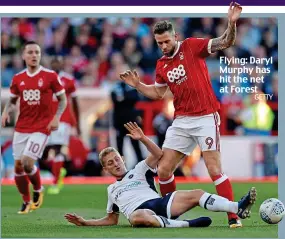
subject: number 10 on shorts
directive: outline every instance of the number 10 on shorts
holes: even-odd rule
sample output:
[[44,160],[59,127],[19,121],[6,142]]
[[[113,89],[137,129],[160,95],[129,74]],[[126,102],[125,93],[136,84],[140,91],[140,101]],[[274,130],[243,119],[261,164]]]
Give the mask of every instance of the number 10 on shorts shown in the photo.
[[33,153],[36,154],[39,152],[40,146],[39,144],[32,141],[28,142],[30,143],[28,150]]

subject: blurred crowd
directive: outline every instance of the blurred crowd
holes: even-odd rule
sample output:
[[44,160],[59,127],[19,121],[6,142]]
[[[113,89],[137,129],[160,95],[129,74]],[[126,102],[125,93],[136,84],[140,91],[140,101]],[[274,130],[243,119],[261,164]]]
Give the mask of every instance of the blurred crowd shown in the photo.
[[[118,77],[118,73],[128,68],[137,68],[147,83],[153,83],[156,61],[161,55],[153,38],[152,29],[153,24],[160,19],[156,18],[121,18],[112,17],[108,18],[2,18],[1,48],[2,56],[2,87],[8,87],[13,75],[24,67],[20,54],[21,47],[25,41],[34,40],[38,42],[42,48],[43,54],[42,64],[49,67],[50,58],[55,55],[64,56],[65,66],[65,71],[75,76],[79,86],[98,87],[110,87]],[[216,94],[219,100],[223,101],[223,95],[219,92],[220,86],[219,78],[220,74],[219,69],[220,64],[219,59],[221,55],[241,57],[255,56],[260,57],[268,57],[273,56],[274,62],[270,67],[272,73],[266,78],[265,83],[261,88],[265,93],[275,93],[274,83],[278,79],[274,74],[277,70],[277,23],[275,18],[255,19],[240,19],[238,25],[238,32],[235,46],[226,51],[211,55],[207,60],[208,65]],[[227,26],[227,18],[174,18],[173,20],[180,40],[191,36],[211,38],[221,36]]]
[[[144,82],[149,84],[154,82],[156,61],[161,55],[152,35],[152,28],[155,22],[162,18],[124,18],[110,17],[108,18],[2,18],[1,47],[2,56],[1,63],[1,81],[2,87],[8,87],[14,74],[24,68],[20,53],[21,47],[25,41],[34,40],[38,42],[42,48],[43,54],[42,64],[48,68],[52,56],[64,56],[64,70],[75,76],[79,87],[100,87],[111,91],[118,78],[119,73],[130,68],[136,68]],[[228,129],[233,130],[238,126],[238,115],[241,109],[247,106],[248,98],[245,94],[221,93],[220,88],[228,84],[220,82],[220,56],[246,58],[252,56],[261,58],[266,57],[273,57],[273,64],[264,67],[270,68],[270,73],[265,75],[264,83],[257,84],[259,90],[264,93],[273,95],[271,101],[278,102],[278,41],[277,22],[276,18],[243,18],[238,21],[238,33],[234,47],[215,53],[206,59],[215,93],[220,102],[227,106]],[[227,27],[227,18],[172,18],[180,40],[189,37],[201,37],[210,38],[221,36]],[[273,124],[273,130],[277,131],[277,108],[275,105]],[[251,76],[245,74],[241,76],[258,77],[254,72]],[[247,83],[240,86],[253,86]],[[233,63],[230,67],[238,67]]]

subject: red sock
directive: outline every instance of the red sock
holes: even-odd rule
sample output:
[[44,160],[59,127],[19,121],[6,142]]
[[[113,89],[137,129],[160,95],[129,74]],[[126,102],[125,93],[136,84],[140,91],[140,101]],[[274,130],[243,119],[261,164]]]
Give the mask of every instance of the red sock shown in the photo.
[[21,195],[24,202],[30,202],[31,198],[30,199],[29,183],[29,179],[27,175],[23,173],[24,174],[17,174],[15,173],[14,179],[18,190]]
[[54,179],[53,183],[56,184],[57,184],[60,174],[60,170],[63,166],[64,162],[62,161],[53,161],[52,164],[52,173],[54,177]]
[[[225,174],[222,174],[212,177],[212,179],[215,185],[218,195],[228,199],[230,201],[234,201],[234,197],[233,193],[232,186],[228,178]],[[236,219],[238,218],[236,214],[232,213],[228,213],[228,219]]]
[[39,167],[38,169],[35,165],[33,171],[29,174],[28,175],[29,178],[31,183],[32,183],[34,191],[40,191],[41,189],[41,183],[40,172]]
[[173,175],[168,178],[163,178],[165,179],[159,178],[160,191],[163,198],[166,194],[167,194],[171,192],[174,192],[176,189],[176,185],[174,177],[174,175]]

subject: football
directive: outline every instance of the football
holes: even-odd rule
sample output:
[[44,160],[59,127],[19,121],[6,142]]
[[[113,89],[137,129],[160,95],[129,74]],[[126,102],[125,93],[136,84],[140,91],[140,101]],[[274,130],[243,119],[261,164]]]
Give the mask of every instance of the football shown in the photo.
[[261,217],[263,221],[269,224],[276,224],[280,222],[285,214],[285,208],[283,203],[279,200],[275,198],[271,198],[266,200],[261,204],[259,212]]

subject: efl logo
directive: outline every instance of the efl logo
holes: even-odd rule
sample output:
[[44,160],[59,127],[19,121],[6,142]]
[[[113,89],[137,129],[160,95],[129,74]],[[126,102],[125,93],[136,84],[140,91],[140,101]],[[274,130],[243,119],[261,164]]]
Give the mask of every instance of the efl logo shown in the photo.
[[27,101],[29,105],[41,104],[40,103],[41,94],[40,90],[36,89],[37,90],[24,90],[23,93],[23,97],[24,101]]
[[181,77],[185,76],[186,72],[184,69],[184,67],[181,63],[177,68],[173,68],[172,70],[167,72],[167,76],[169,81],[171,82],[175,82],[174,81],[179,79]]

